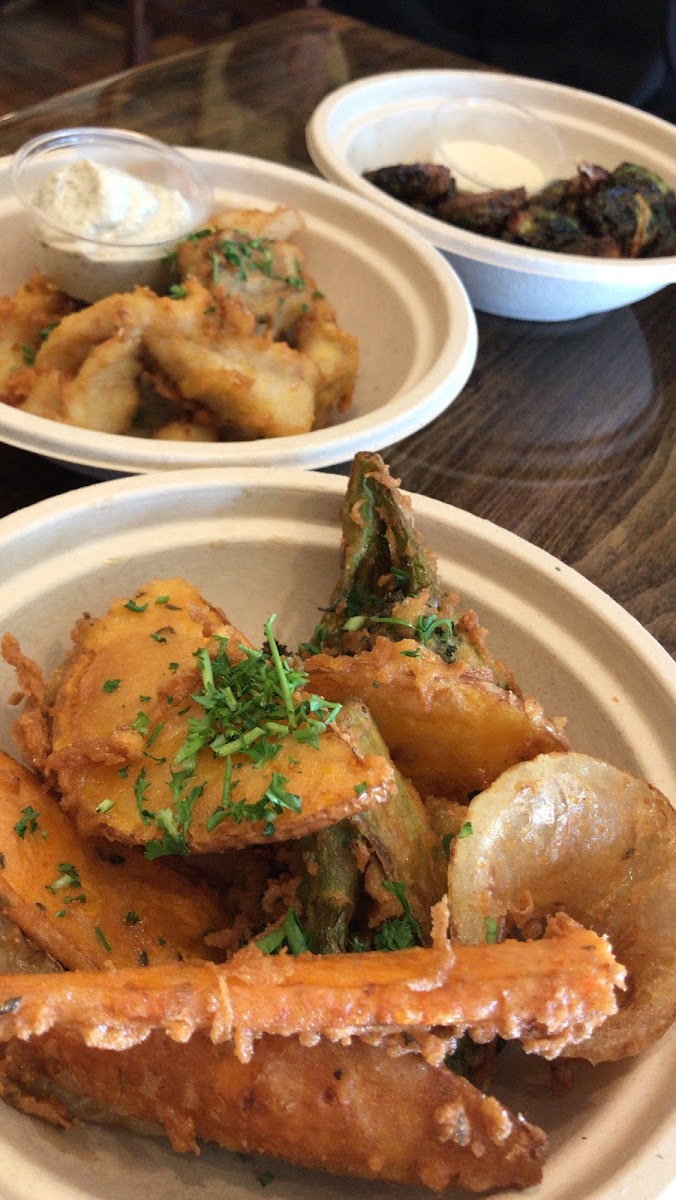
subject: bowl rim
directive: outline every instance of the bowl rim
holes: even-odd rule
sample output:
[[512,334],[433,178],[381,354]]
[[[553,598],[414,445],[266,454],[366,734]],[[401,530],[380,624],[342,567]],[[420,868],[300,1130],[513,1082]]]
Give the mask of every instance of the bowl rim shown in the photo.
[[[151,247],[162,247],[178,239],[195,224],[204,220],[213,208],[213,189],[196,164],[181,150],[148,135],[116,127],[74,126],[46,132],[35,136],[16,150],[10,160],[10,180],[15,193],[20,202],[41,224],[77,242],[82,242],[95,247],[112,247],[139,251]],[[98,145],[141,146],[154,155],[181,168],[193,181],[201,193],[201,199],[197,207],[190,203],[191,211],[189,222],[175,234],[147,239],[122,240],[83,234],[64,224],[37,208],[22,182],[22,169],[43,151]]]
[[306,124],[306,142],[311,158],[324,177],[340,184],[394,214],[440,249],[486,265],[524,274],[582,282],[589,281],[612,284],[639,284],[645,275],[667,283],[676,281],[676,255],[639,259],[620,258],[613,259],[567,254],[508,243],[453,226],[414,210],[384,193],[359,175],[334,148],[329,132],[330,122],[347,102],[355,96],[398,83],[404,88],[426,80],[441,87],[446,80],[462,81],[473,96],[482,94],[471,90],[476,85],[497,82],[541,93],[554,101],[566,96],[588,101],[599,109],[661,131],[674,139],[674,153],[676,157],[676,131],[670,122],[621,102],[584,90],[532,77],[493,71],[475,71],[451,68],[431,69],[417,68],[408,70],[383,72],[352,81],[331,92],[319,102]]
[[[407,253],[421,263],[435,285],[436,299],[446,300],[447,332],[443,348],[422,378],[370,413],[349,417],[340,424],[298,435],[247,442],[185,443],[138,438],[69,426],[0,403],[0,441],[90,471],[127,474],[205,466],[278,466],[320,468],[346,461],[364,444],[381,449],[420,429],[444,411],[462,391],[473,369],[479,344],[475,313],[458,274],[427,240],[369,202],[313,173],[252,156],[202,148],[178,148],[206,168],[214,163],[247,175],[253,196],[267,179],[300,186],[306,198],[325,196],[345,213],[346,221],[355,218],[405,246]],[[0,183],[12,158],[8,156],[0,159]],[[227,179],[215,189],[229,191]],[[447,399],[449,380],[455,393]],[[297,205],[303,212],[303,195]]]

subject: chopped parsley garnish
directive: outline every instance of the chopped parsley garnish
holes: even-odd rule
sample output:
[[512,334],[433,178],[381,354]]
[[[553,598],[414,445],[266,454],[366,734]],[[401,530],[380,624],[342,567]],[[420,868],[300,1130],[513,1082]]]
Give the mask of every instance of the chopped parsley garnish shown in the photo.
[[264,1171],[259,1178],[259,1182],[262,1188],[267,1187],[270,1183],[274,1181],[275,1177],[273,1173],[269,1171]]
[[170,662],[168,665],[169,670],[173,672],[177,671],[179,667],[179,663],[177,662]]
[[403,915],[386,920],[375,934],[373,940],[373,948],[377,950],[385,950],[390,951],[404,949],[420,944],[420,927],[418,923],[413,917],[408,900],[405,893],[405,884],[384,880],[382,886],[397,897],[403,909]]
[[155,598],[154,603],[159,606],[167,605],[170,600],[170,595],[162,595],[164,596],[159,596]]
[[14,830],[20,838],[24,839],[27,831],[32,834],[39,829],[38,820],[40,816],[40,812],[35,810],[30,804],[22,809],[22,816],[14,826]]
[[72,864],[63,862],[58,864],[58,869],[60,874],[52,884],[45,885],[47,890],[50,890],[54,895],[58,891],[66,887],[72,886],[80,888],[82,886],[77,868]]
[[498,939],[498,924],[495,918],[489,916],[485,918],[486,932],[486,942],[490,944],[496,943]]
[[104,799],[97,805],[95,810],[97,813],[104,814],[110,811],[114,806],[115,802],[110,799]]
[[424,646],[434,650],[447,661],[452,661],[456,650],[453,621],[449,618],[436,617],[432,614],[421,614],[415,622],[393,617],[370,616],[371,623],[397,626],[411,631],[411,635]]
[[172,284],[169,289],[169,294],[172,299],[181,299],[186,297],[188,293],[186,288],[179,284]]
[[112,949],[99,925],[96,925],[95,930],[96,936],[106,952],[111,954]]
[[125,603],[124,607],[130,611],[136,613],[142,613],[146,611],[148,607],[148,603],[140,605],[136,603],[135,599],[131,599]]
[[173,633],[176,631],[170,626],[165,626],[150,634],[150,637],[159,644],[166,644],[167,640],[166,633]]
[[57,317],[40,330],[39,336],[41,342],[46,341],[50,334],[59,324],[59,320]]
[[265,954],[277,954],[285,945],[294,956],[305,952],[309,949],[306,936],[294,907],[290,907],[281,925],[255,940],[255,945]]
[[461,827],[457,834],[449,833],[445,834],[442,839],[443,848],[447,858],[450,856],[450,852],[451,844],[455,837],[462,840],[473,833],[473,828],[471,822],[467,821]]
[[23,344],[21,347],[23,362],[26,366],[34,366],[36,359],[36,350],[28,344]]
[[110,679],[105,681],[102,687],[103,693],[112,693],[118,690],[121,683],[121,679]]
[[158,809],[152,816],[162,832],[162,837],[148,842],[145,851],[145,857],[149,859],[175,854],[186,855],[190,853],[187,837],[195,802],[204,791],[205,783],[197,784],[186,794],[184,790],[187,782],[194,774],[194,768],[172,773],[171,786],[175,808]]
[[126,779],[128,775],[130,767],[126,766],[119,769],[117,773],[120,778]]
[[128,926],[133,926],[137,924],[140,920],[140,916],[138,912],[133,911],[129,911],[124,918],[124,924]]
[[145,794],[150,786],[150,782],[147,778],[145,768],[142,768],[135,782],[134,789],[138,813],[142,821],[147,824],[152,821],[154,814],[145,807]]
[[367,789],[367,785],[365,781],[354,786],[354,791],[357,796],[361,796]]
[[145,734],[148,732],[150,725],[150,717],[141,710],[137,714],[135,719],[131,726],[132,730]]

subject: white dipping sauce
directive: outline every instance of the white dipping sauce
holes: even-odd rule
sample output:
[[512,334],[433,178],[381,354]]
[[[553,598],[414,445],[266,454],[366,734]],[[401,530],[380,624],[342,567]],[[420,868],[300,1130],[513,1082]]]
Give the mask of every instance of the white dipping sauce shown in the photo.
[[[113,292],[130,290],[137,284],[160,288],[166,281],[166,267],[163,261],[169,244],[190,229],[192,209],[179,190],[145,182],[119,169],[80,159],[56,170],[47,178],[33,198],[36,215],[43,214],[47,221],[39,222],[41,268],[60,287],[74,297],[91,302]],[[61,226],[64,232],[57,230],[49,221]]]
[[467,140],[454,140],[439,143],[438,157],[451,168],[457,185],[460,189],[479,191],[484,189],[476,180],[485,181],[486,186],[497,189],[508,189],[523,186],[530,192],[540,190],[548,181],[545,174],[538,164],[525,155],[507,146]]

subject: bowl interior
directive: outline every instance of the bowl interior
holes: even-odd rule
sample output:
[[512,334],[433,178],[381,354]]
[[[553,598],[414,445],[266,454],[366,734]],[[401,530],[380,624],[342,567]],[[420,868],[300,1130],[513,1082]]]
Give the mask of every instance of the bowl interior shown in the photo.
[[[303,173],[244,156],[198,151],[190,153],[214,188],[214,209],[289,205],[301,211],[306,225],[297,238],[307,255],[308,271],[335,307],[340,324],[359,339],[360,367],[352,406],[327,429],[293,437],[243,443],[194,444],[164,443],[70,428],[9,409],[0,412],[0,427],[6,440],[27,446],[26,435],[38,442],[29,446],[69,460],[118,471],[215,464],[258,464],[320,466],[347,460],[361,445],[384,446],[425,423],[445,408],[465,384],[476,354],[476,325],[466,294],[456,275],[426,245],[366,203]],[[5,249],[0,274],[0,292],[10,292],[24,281],[37,264],[27,219],[18,209],[4,173],[0,172],[0,233]]]

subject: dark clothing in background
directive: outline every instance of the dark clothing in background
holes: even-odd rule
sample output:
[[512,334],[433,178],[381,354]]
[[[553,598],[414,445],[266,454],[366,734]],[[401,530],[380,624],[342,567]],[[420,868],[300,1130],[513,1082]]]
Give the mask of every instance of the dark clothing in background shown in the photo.
[[328,0],[327,7],[497,67],[504,71],[531,76],[592,91],[639,107],[672,121],[676,120],[676,0],[570,0],[566,5],[549,0],[377,0]]

